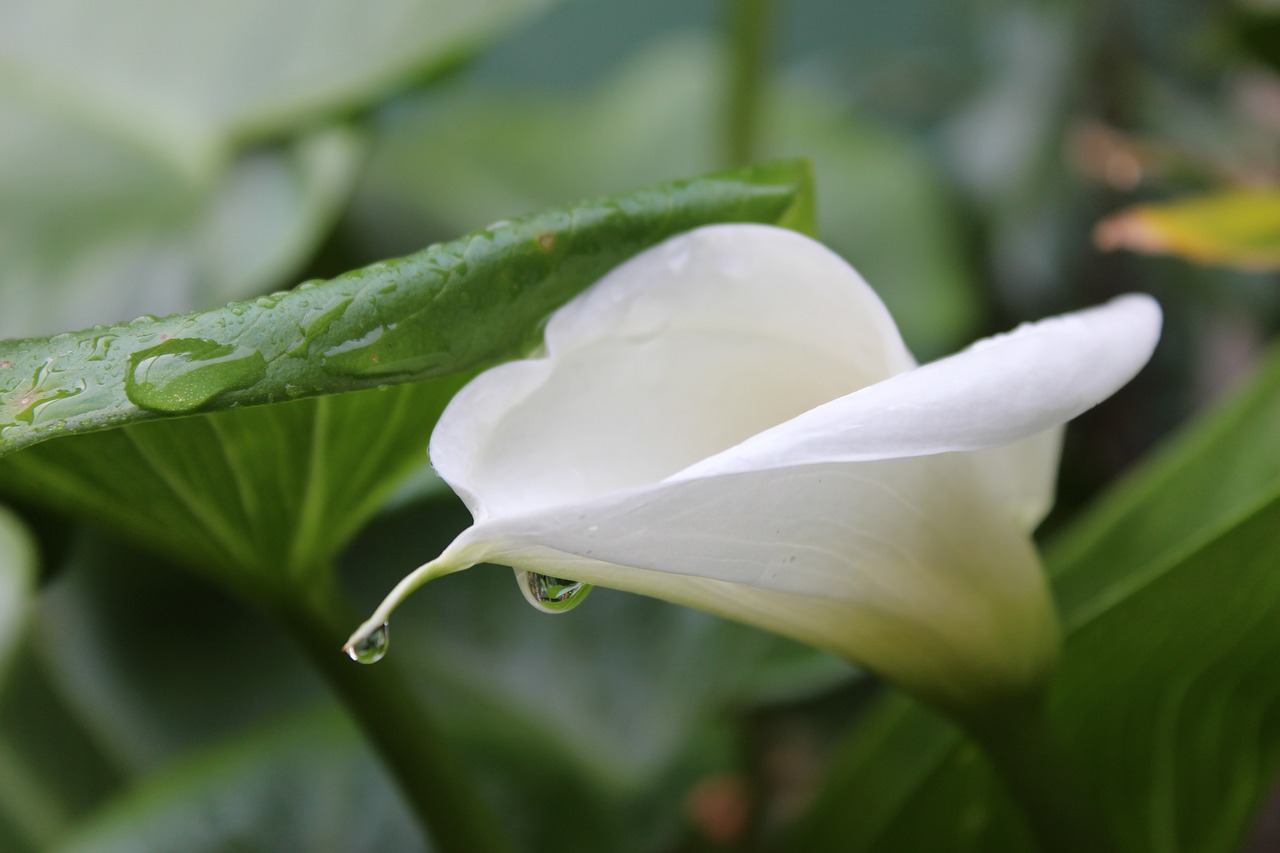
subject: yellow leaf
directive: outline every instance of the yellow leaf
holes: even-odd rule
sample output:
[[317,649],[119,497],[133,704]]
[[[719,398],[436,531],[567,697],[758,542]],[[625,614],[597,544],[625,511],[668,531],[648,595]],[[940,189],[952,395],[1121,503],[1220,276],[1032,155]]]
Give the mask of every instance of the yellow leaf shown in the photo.
[[1131,207],[1103,220],[1095,227],[1094,241],[1103,251],[1124,248],[1150,254],[1169,254],[1204,264],[1218,264],[1253,270],[1280,269],[1280,190],[1232,190],[1205,195],[1176,202]]

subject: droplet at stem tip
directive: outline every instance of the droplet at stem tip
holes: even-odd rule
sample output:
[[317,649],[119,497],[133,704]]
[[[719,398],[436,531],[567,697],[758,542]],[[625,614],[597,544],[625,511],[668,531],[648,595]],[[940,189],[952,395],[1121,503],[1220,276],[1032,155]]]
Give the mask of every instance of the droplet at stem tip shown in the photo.
[[371,636],[388,622],[391,614],[400,603],[419,587],[431,580],[466,567],[444,562],[444,554],[420,566],[400,581],[381,602],[372,615],[359,626],[348,639],[342,650],[349,656],[354,656],[358,648],[369,640]]

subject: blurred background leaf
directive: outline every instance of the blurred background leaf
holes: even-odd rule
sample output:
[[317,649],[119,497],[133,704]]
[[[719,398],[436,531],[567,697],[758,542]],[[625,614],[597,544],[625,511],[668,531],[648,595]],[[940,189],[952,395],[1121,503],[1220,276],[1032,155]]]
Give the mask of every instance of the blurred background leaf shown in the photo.
[[52,850],[80,853],[164,853],[168,851],[295,850],[348,852],[397,850],[411,853],[428,849],[398,793],[372,756],[362,748],[359,735],[339,714],[328,712],[281,720],[264,731],[253,731],[197,753],[147,779],[116,798]]
[[196,153],[240,139],[296,132],[298,128],[377,103],[389,92],[429,78],[449,68],[498,33],[549,5],[549,0],[377,0],[357,10],[339,0],[265,5],[251,2],[198,2],[174,6],[149,0],[123,0],[108,11],[87,0],[9,0],[3,10],[0,43],[6,86],[118,127],[131,119],[136,131],[169,130],[173,157],[192,156],[191,140],[209,139]]
[[1136,206],[1112,215],[1098,224],[1094,238],[1103,249],[1125,248],[1151,254],[1170,254],[1200,263],[1229,265],[1244,269],[1280,269],[1280,191],[1223,191],[1216,194],[1185,199],[1168,203]]
[[349,192],[362,149],[359,133],[343,129],[316,132],[289,143],[248,152],[217,173],[194,181],[168,163],[111,136],[75,126],[42,107],[6,101],[0,89],[0,227],[0,337],[36,336],[151,313],[172,313],[261,292],[297,270],[331,226]]

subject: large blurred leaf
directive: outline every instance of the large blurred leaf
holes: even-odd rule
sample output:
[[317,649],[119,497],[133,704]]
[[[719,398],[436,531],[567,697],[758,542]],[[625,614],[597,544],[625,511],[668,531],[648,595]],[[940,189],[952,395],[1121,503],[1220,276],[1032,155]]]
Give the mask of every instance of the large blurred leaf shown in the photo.
[[150,313],[188,310],[263,291],[291,272],[310,253],[343,204],[363,145],[355,133],[341,129],[315,133],[283,146],[254,151],[206,173],[190,174],[145,145],[58,114],[44,105],[5,100],[0,88],[0,337],[32,336]]
[[1097,226],[1094,238],[1103,249],[1124,248],[1151,254],[1169,254],[1204,264],[1220,264],[1253,270],[1280,270],[1280,191],[1240,190],[1222,192],[1161,204],[1150,204],[1131,207],[1109,217]]
[[362,851],[424,851],[420,833],[399,795],[351,727],[330,713],[286,720],[262,732],[232,740],[152,776],[115,800],[52,849],[78,853],[169,853],[173,851],[219,853],[232,850],[357,852]]
[[[84,716],[68,702],[46,665],[39,644],[30,638],[19,645],[0,690],[0,849],[13,853],[42,852],[71,821],[93,809],[122,781],[122,767],[97,736],[92,715]],[[37,609],[32,623],[38,626],[41,612]]]
[[[1278,352],[1243,395],[1178,439],[1106,498],[1049,551],[1048,559],[1067,630],[1065,653],[1052,698],[1052,716],[1099,798],[1124,850],[1223,853],[1239,849],[1256,808],[1270,791],[1280,764],[1280,681],[1274,674],[1280,648],[1280,460],[1280,356]],[[890,698],[866,729],[854,735],[835,764],[829,784],[800,833],[799,849],[883,850],[924,849],[1008,851],[1029,849],[1015,813],[975,749],[947,724],[901,697]]]
[[198,0],[176,4],[155,0],[119,0],[108,7],[90,0],[6,0],[0,7],[0,88],[24,93],[140,137],[157,136],[176,149],[193,146],[204,156],[230,138],[282,133],[366,105],[395,88],[448,67],[489,37],[545,6],[550,0],[374,0],[355,6],[341,0],[297,0],[269,3],[246,0]]
[[[452,233],[524,210],[656,179],[673,171],[695,173],[711,168],[720,149],[721,65],[717,47],[688,37],[650,47],[616,77],[586,95],[498,95],[465,88],[397,106],[382,118],[369,172],[357,196],[353,226],[361,240],[386,252],[402,251],[423,233]],[[925,160],[906,137],[853,116],[818,88],[796,84],[780,87],[765,105],[760,150],[768,155],[811,157],[821,185],[817,206],[823,239],[847,257],[881,293],[910,341],[935,353],[965,338],[977,310],[946,198]]]

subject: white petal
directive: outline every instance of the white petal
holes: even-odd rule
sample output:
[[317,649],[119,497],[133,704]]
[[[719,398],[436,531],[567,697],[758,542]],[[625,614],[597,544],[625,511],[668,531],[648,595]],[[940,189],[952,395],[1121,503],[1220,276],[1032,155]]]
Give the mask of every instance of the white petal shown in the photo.
[[[979,341],[964,351],[904,373],[821,406],[677,473],[673,479],[692,479],[717,474],[836,461],[850,462],[986,449],[1011,444],[1062,424],[1092,407],[1126,384],[1149,359],[1160,334],[1161,312],[1154,298],[1132,293],[1098,307],[1029,324],[1009,333]],[[1027,477],[1043,484],[1043,469],[1035,465]]]
[[1009,445],[976,452],[975,468],[982,476],[992,497],[1004,505],[1013,519],[1029,532],[1037,527],[1054,505],[1058,470],[1061,457],[1064,426],[1059,425]]
[[432,436],[431,455],[438,472],[461,494],[478,520],[584,500],[661,479],[813,407],[915,366],[880,300],[844,261],[816,242],[787,230],[755,225],[725,225],[700,229],[669,240],[620,266],[554,315],[547,328],[545,357],[503,365],[478,377],[453,400]]
[[1003,514],[1003,508],[974,494],[973,455],[945,455],[849,464],[824,464],[668,482],[570,507],[555,508],[478,525],[458,539],[464,562],[488,561],[667,598],[753,622],[829,648],[902,681],[957,668],[953,677],[970,685],[1027,684],[1054,659],[1056,625],[1035,552],[1026,535]]

